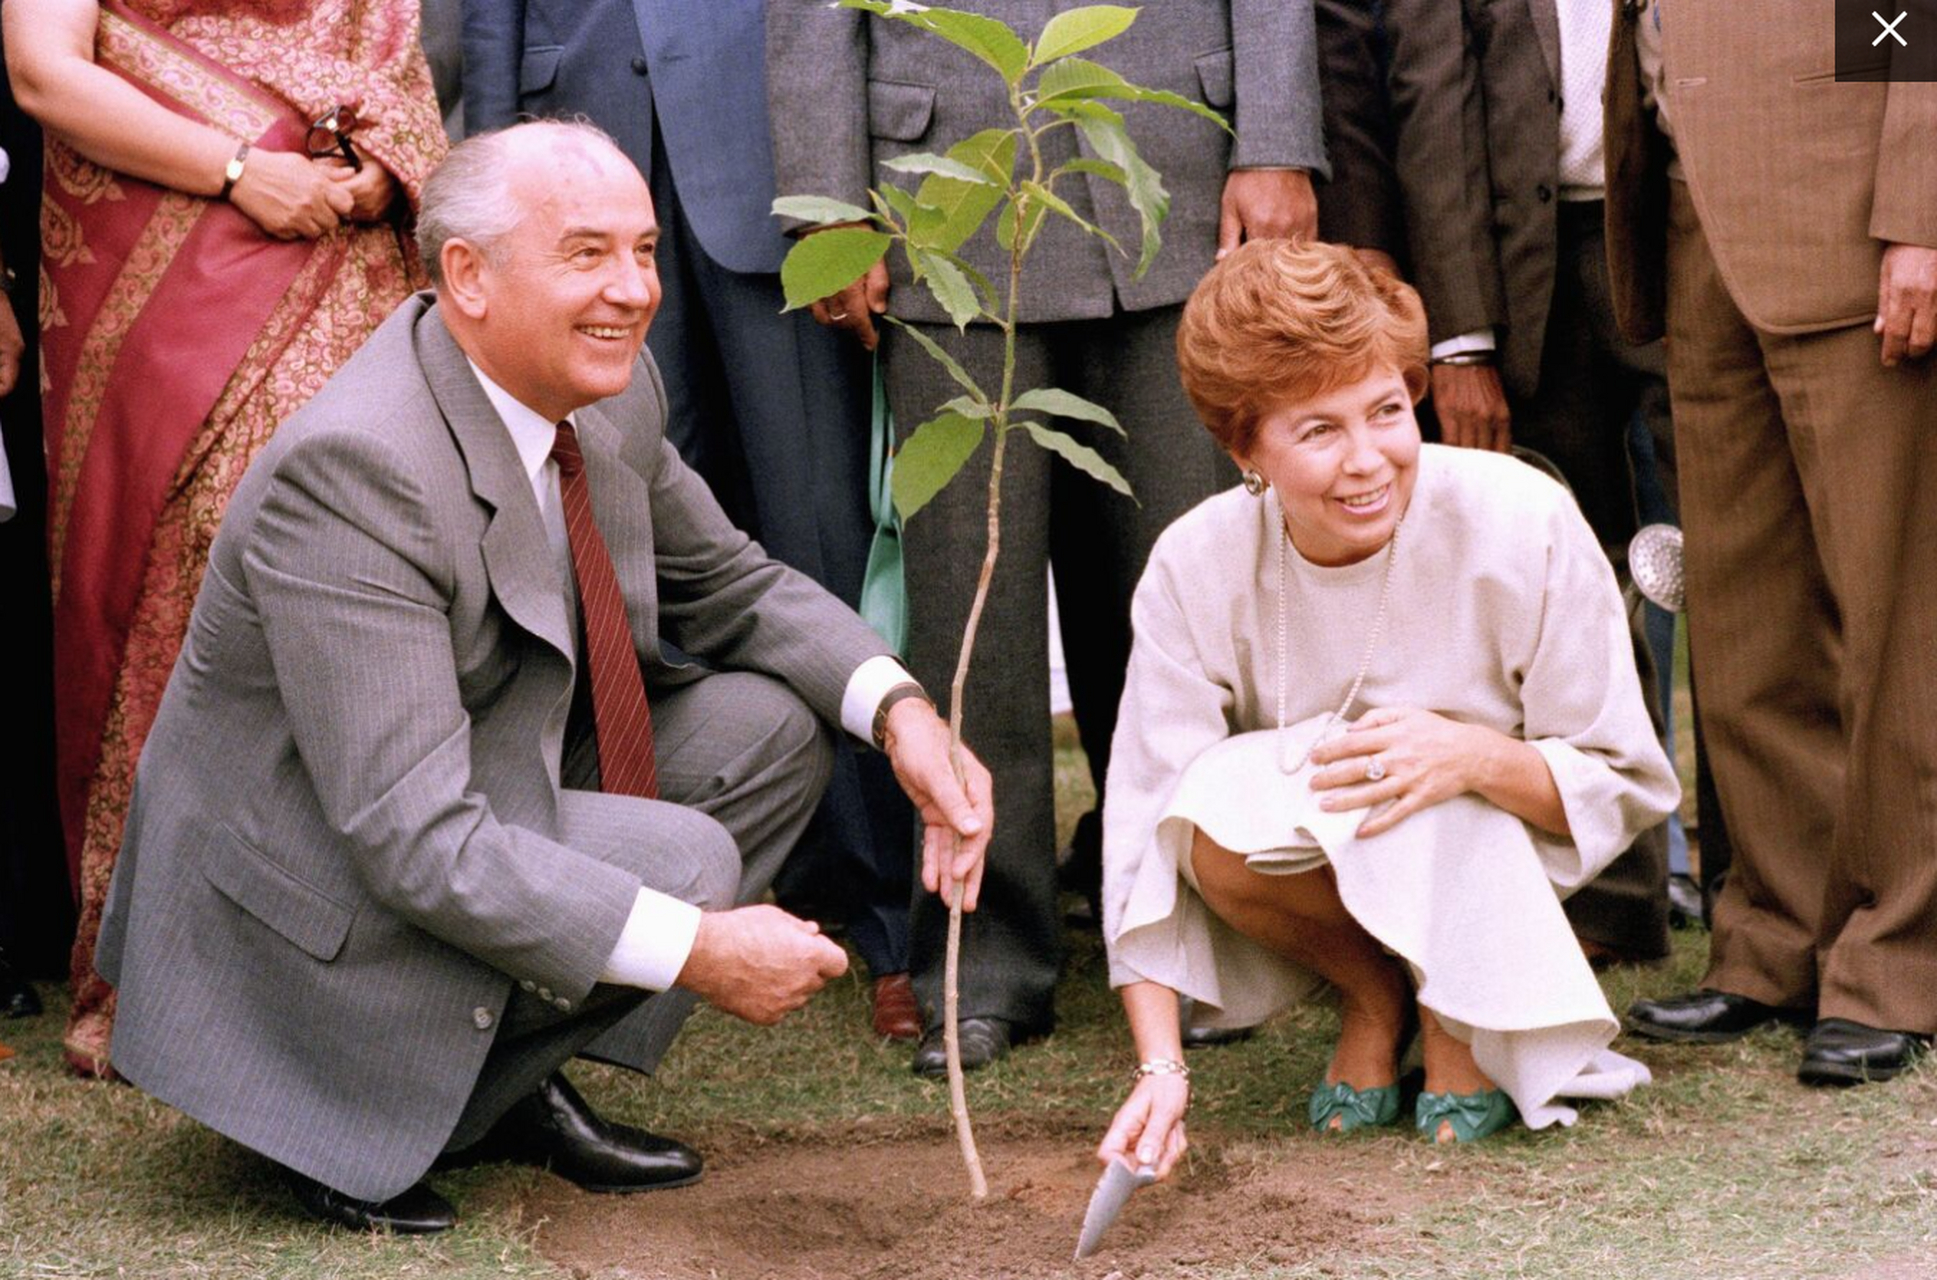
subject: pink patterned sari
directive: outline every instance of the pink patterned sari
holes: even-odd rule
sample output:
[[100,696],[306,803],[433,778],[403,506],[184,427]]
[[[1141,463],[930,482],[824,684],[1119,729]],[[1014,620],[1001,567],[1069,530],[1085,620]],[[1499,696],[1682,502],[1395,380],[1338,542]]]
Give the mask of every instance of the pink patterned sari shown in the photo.
[[[74,1001],[65,1043],[70,1062],[82,1072],[107,1075],[114,993],[93,971],[93,949],[124,822],[136,762],[182,641],[216,527],[242,472],[279,423],[303,405],[422,278],[400,222],[350,225],[316,241],[275,241],[231,205],[156,186],[95,165],[50,134],[43,211],[42,345],[55,602],[58,781],[62,819],[82,914],[72,964]],[[95,59],[171,109],[270,150],[300,150],[309,120],[341,102],[358,109],[357,149],[389,170],[411,203],[446,146],[419,41],[415,0],[322,0],[274,5],[188,6],[166,0],[102,0]]]

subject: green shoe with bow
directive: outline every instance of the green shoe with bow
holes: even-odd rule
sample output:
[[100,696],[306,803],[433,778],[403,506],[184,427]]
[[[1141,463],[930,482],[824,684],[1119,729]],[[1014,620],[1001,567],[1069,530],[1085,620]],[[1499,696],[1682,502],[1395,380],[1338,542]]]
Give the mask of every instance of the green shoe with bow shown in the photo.
[[1518,1119],[1517,1109],[1503,1090],[1495,1089],[1469,1094],[1457,1094],[1422,1091],[1418,1096],[1415,1108],[1415,1126],[1429,1141],[1437,1143],[1440,1123],[1450,1124],[1455,1140],[1460,1143],[1476,1142],[1503,1129]]
[[[1308,1114],[1313,1129],[1320,1132],[1345,1133],[1359,1128],[1389,1125],[1397,1119],[1400,1107],[1400,1090],[1398,1084],[1359,1090],[1347,1083],[1320,1083],[1311,1095]],[[1335,1118],[1338,1122],[1336,1129],[1331,1126]]]

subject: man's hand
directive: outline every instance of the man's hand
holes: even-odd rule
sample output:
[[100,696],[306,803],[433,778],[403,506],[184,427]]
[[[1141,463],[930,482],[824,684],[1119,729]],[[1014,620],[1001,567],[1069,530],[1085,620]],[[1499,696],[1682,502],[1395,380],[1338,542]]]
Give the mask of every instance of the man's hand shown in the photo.
[[1878,308],[1874,329],[1882,337],[1881,363],[1892,368],[1905,358],[1916,359],[1928,354],[1937,342],[1937,248],[1899,243],[1887,244],[1881,261]]
[[[811,304],[810,313],[818,323],[850,331],[866,350],[873,351],[880,341],[872,317],[886,313],[890,283],[885,261],[877,261],[864,275],[840,292]],[[805,234],[859,225],[848,223],[816,228]]]
[[1308,173],[1301,169],[1241,169],[1231,171],[1222,192],[1217,258],[1222,259],[1245,241],[1272,238],[1316,239],[1318,223],[1318,206]]
[[758,1025],[772,1025],[807,1002],[827,981],[847,971],[846,952],[820,934],[817,926],[770,905],[756,905],[728,911],[703,913],[691,953],[677,980],[679,985],[729,1013]]
[[0,296],[0,396],[10,394],[18,381],[24,350],[24,339],[16,317],[8,299]]
[[1498,370],[1491,365],[1432,364],[1431,368],[1432,401],[1441,427],[1442,442],[1453,446],[1506,452],[1511,445],[1510,414]]
[[[963,910],[973,911],[977,902],[987,846],[993,826],[992,782],[988,770],[964,745],[962,749],[966,790],[958,783],[949,759],[947,726],[925,700],[906,697],[889,709],[884,738],[887,752],[899,782],[923,818],[922,884],[930,892],[942,893],[944,868],[950,885],[963,885]],[[956,836],[960,837],[959,851],[950,863],[950,850]]]

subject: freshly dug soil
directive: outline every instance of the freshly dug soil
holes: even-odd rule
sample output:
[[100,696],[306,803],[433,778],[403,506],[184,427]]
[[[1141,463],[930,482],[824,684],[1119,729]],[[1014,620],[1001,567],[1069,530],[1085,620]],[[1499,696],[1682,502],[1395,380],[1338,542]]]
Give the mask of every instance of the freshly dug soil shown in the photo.
[[952,1132],[910,1125],[879,1135],[863,1125],[845,1134],[739,1145],[709,1144],[707,1177],[694,1187],[630,1197],[589,1195],[551,1178],[522,1206],[539,1251],[583,1280],[831,1280],[946,1280],[1063,1277],[1104,1280],[1167,1276],[1201,1266],[1292,1263],[1344,1247],[1375,1229],[1377,1210],[1349,1189],[1336,1163],[1300,1170],[1285,1163],[1227,1160],[1200,1138],[1187,1171],[1136,1194],[1093,1257],[1072,1261],[1083,1214],[1100,1169],[1091,1153],[1097,1134],[1084,1130],[978,1134],[990,1198],[972,1203]]

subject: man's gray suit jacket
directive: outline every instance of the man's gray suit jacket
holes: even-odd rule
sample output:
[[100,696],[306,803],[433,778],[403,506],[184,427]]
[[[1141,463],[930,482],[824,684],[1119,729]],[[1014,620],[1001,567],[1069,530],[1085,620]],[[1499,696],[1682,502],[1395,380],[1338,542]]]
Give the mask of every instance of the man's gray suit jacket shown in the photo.
[[[575,673],[565,582],[517,451],[427,294],[408,301],[261,453],[242,480],[215,541],[188,635],[140,764],[97,960],[120,993],[113,1061],[138,1086],[240,1142],[356,1198],[386,1199],[420,1177],[453,1131],[515,984],[543,988],[562,1010],[577,1006],[598,980],[636,896],[637,878],[562,841],[558,768]],[[703,668],[665,660],[659,637],[713,665],[776,675],[832,723],[853,670],[885,647],[851,611],[738,533],[663,438],[663,391],[647,358],[626,393],[575,415],[596,519],[613,558],[649,693],[703,677]],[[695,830],[689,812],[657,801],[573,793],[675,861]]]
[[[1203,101],[1231,118],[1236,140],[1209,121],[1172,108],[1119,102],[1133,138],[1172,195],[1162,251],[1141,281],[1134,278],[1138,221],[1121,188],[1101,177],[1081,176],[1056,188],[1079,214],[1108,231],[1133,254],[1127,257],[1063,219],[1047,218],[1024,273],[1024,322],[1094,318],[1180,303],[1214,262],[1223,185],[1230,168],[1298,167],[1326,175],[1312,0],[1167,0],[1146,8],[1128,32],[1093,51],[1095,60],[1138,84]],[[867,206],[866,190],[881,181],[883,161],[912,152],[944,150],[981,130],[1013,119],[999,75],[971,55],[923,31],[851,10],[829,10],[822,0],[772,0],[767,22],[768,87],[778,189],[781,195],[824,195]],[[1071,0],[979,0],[964,6],[1003,21],[1031,41],[1056,12],[1078,6]],[[939,324],[948,319],[924,289],[913,287],[898,253],[889,258],[894,315]],[[1007,279],[1008,259],[986,232],[968,245],[963,256],[992,280]],[[1045,142],[1045,162],[1051,168],[1078,155],[1075,130],[1057,129]]]
[[1537,385],[1557,271],[1561,87],[1559,27],[1554,0],[1386,0],[1393,108],[1398,121],[1397,172],[1404,199],[1416,285],[1425,303],[1433,342],[1492,326],[1496,332],[1499,371],[1510,396],[1531,397]]

